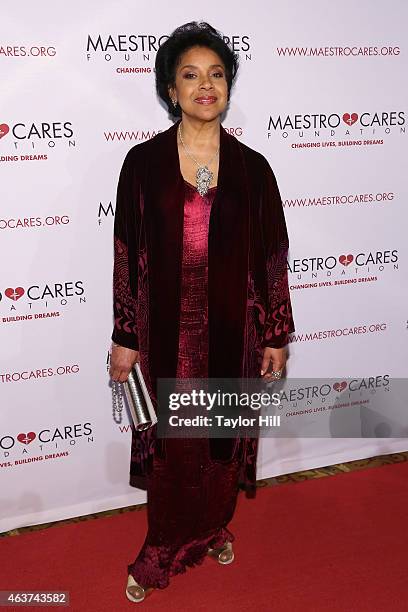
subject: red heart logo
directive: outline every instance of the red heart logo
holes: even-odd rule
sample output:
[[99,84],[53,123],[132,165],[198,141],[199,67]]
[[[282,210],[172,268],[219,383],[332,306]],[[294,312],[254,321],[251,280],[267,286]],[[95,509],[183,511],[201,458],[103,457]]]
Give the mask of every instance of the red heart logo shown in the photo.
[[33,432],[30,432],[26,433],[22,433],[18,434],[17,439],[20,442],[27,445],[33,441],[36,437],[36,434]]
[[6,136],[9,131],[9,126],[6,124],[0,124],[0,139],[5,136]]
[[358,119],[358,115],[357,113],[353,113],[350,115],[349,113],[345,113],[342,118],[345,123],[350,126],[354,124]]
[[333,389],[338,392],[340,392],[344,390],[347,386],[347,382],[345,381],[343,381],[340,383],[337,382],[333,384]]
[[339,261],[342,265],[347,266],[353,262],[354,258],[352,254],[347,254],[349,255],[343,255],[339,256]]
[[12,288],[8,288],[4,291],[6,296],[14,301],[16,301],[23,296],[24,292],[24,290],[22,287],[18,287],[14,289]]

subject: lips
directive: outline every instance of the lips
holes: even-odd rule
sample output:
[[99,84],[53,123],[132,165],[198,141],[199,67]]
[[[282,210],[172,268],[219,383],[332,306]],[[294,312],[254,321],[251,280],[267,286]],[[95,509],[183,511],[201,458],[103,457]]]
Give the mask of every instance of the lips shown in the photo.
[[195,100],[197,103],[207,105],[216,102],[217,98],[213,96],[202,96],[195,99]]

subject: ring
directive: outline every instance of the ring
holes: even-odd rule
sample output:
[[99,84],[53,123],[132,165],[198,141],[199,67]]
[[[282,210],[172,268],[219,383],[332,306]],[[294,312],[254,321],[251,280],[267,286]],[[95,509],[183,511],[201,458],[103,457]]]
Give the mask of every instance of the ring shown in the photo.
[[272,371],[271,374],[274,378],[279,379],[281,378],[282,374],[282,370],[278,370],[280,371]]

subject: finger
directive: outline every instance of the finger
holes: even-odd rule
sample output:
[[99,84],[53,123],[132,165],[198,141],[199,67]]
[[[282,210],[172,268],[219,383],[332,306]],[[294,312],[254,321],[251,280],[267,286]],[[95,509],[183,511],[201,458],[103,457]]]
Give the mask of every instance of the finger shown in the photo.
[[[272,368],[272,372],[270,374],[268,378],[274,380],[278,379],[276,378],[280,378],[283,376],[284,366],[284,365],[280,366],[277,366]],[[279,375],[277,376],[273,374],[277,372],[281,373],[280,374],[280,377]]]
[[285,362],[281,360],[274,360],[276,361],[272,361],[272,370],[275,371],[280,371],[284,368],[285,364]]
[[110,377],[112,381],[118,382],[119,374],[120,376],[120,371],[116,368],[111,368],[109,372]]
[[272,364],[273,368],[273,370],[281,370],[284,366],[285,368],[286,360],[286,354],[281,352],[277,353],[274,353],[271,357]]
[[129,371],[122,368],[117,368],[117,367],[112,369],[112,373],[110,375],[112,380],[116,382],[124,382],[128,379],[129,373]]
[[273,376],[273,372],[282,372],[286,364],[286,360],[283,358],[279,357],[279,358],[273,356],[271,357],[272,371],[265,374],[264,378],[268,380],[274,379],[277,378]]
[[264,375],[270,364],[270,356],[267,354],[263,356],[263,358],[261,366],[261,376]]

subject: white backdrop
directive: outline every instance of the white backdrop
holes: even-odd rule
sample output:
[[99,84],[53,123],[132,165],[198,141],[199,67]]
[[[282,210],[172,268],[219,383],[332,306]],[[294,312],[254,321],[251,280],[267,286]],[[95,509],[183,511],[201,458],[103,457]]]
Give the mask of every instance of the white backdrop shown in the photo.
[[[288,377],[365,378],[406,377],[407,348],[406,337],[407,302],[406,181],[407,57],[405,30],[408,8],[402,1],[290,2],[260,1],[238,8],[208,0],[205,10],[191,11],[191,2],[121,2],[89,0],[67,10],[48,0],[33,4],[26,0],[2,12],[0,45],[1,87],[0,145],[1,174],[0,253],[2,263],[0,311],[1,332],[0,531],[145,502],[145,493],[128,485],[130,432],[126,414],[119,424],[113,419],[106,364],[112,326],[112,238],[114,201],[119,169],[128,148],[170,125],[167,114],[155,98],[153,70],[157,40],[189,20],[207,20],[229,37],[241,60],[240,73],[224,125],[244,142],[265,154],[276,174],[284,203],[291,245],[288,263],[296,330],[290,345]],[[259,456],[259,478],[407,449],[406,438],[307,438],[301,436],[289,439],[262,439]],[[384,416],[389,407],[384,395]]]

